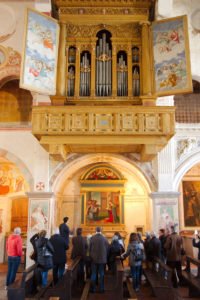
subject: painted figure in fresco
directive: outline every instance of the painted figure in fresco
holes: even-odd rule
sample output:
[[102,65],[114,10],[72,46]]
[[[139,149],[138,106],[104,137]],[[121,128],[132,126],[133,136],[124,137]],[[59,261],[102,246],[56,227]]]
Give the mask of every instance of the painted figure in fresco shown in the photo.
[[116,213],[116,207],[114,207],[114,205],[112,201],[113,200],[109,200],[107,209],[108,211],[108,219],[107,217],[106,222],[114,223],[112,222],[114,222],[114,218],[113,211],[115,215]]
[[200,222],[199,213],[199,206],[197,198],[195,193],[192,193],[191,197],[188,201],[187,206],[186,221],[185,219],[186,226],[199,226]]
[[170,231],[171,226],[175,224],[174,223],[171,216],[169,214],[166,208],[164,208],[162,213],[160,217],[159,227],[162,228],[166,229],[164,230],[168,230]]
[[47,225],[48,218],[47,217],[43,211],[42,207],[38,205],[33,211],[31,215],[31,225],[32,231],[40,231],[46,229]]

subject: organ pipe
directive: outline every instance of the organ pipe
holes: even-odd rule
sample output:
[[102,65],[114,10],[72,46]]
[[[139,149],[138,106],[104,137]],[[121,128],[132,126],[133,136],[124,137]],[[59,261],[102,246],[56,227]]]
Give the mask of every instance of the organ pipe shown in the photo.
[[112,62],[110,45],[109,44],[106,40],[106,33],[102,33],[102,38],[99,38],[99,45],[97,45],[96,50],[96,95],[99,96],[110,96],[112,88],[111,87],[111,70]]
[[124,59],[123,55],[120,55],[117,66],[117,95],[120,96],[127,96],[128,94],[128,71],[126,63]]
[[89,53],[85,52],[83,56],[82,54],[81,61],[80,66],[81,64],[80,73],[80,96],[90,96],[90,85],[91,75],[90,60]]

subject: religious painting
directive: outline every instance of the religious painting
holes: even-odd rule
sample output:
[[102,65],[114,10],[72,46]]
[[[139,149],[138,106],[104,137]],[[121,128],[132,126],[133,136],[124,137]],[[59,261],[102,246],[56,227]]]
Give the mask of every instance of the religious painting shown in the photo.
[[1,158],[0,159],[0,196],[16,193],[23,192],[23,193],[28,190],[28,186],[22,174],[15,164],[5,159]]
[[34,232],[38,232],[42,230],[48,230],[49,218],[49,201],[47,200],[36,200],[32,199],[30,204],[29,219],[29,225],[30,231]]
[[22,59],[22,63],[20,81],[20,87],[43,94],[50,95],[56,95],[56,85],[57,63],[58,50],[59,28],[58,21],[48,16],[31,9],[27,9],[26,20],[26,27],[24,37],[24,51]]
[[85,201],[86,205],[85,224],[87,225],[102,225],[119,224],[121,221],[120,200],[120,192],[104,192],[92,191],[86,193],[86,197]]
[[192,227],[196,226],[200,226],[200,181],[183,181],[182,185],[183,187],[183,200],[184,212],[184,216],[185,226]]
[[187,16],[180,16],[182,17],[173,18],[165,20],[157,21],[152,24],[152,38],[153,54],[154,80],[155,78],[154,86],[156,95],[159,96],[169,95],[187,92],[192,92],[192,82],[190,62],[189,51],[188,31],[187,24]]

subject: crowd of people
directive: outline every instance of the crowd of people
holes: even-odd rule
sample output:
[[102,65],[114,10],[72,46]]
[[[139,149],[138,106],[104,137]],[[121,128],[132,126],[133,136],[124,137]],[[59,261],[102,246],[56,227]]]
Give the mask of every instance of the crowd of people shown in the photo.
[[[103,234],[101,227],[96,227],[96,231],[94,235],[88,234],[86,238],[82,234],[82,228],[77,228],[76,235],[72,239],[72,244],[71,259],[80,258],[78,276],[78,283],[83,284],[86,278],[91,279],[90,292],[93,293],[97,292],[104,293],[104,276],[106,268],[114,274],[116,270],[116,256],[120,257],[122,263],[129,256],[130,277],[132,277],[133,287],[136,292],[140,290],[143,271],[143,266],[148,267],[153,261],[156,256],[173,269],[172,283],[175,288],[182,282],[182,258],[185,254],[182,237],[175,231],[175,227],[171,225],[171,232],[167,232],[163,229],[159,230],[158,238],[154,232],[147,233],[143,241],[141,234],[132,232],[130,235],[128,245],[126,251],[123,239],[119,232],[115,232],[110,242]],[[69,237],[70,231],[67,223],[69,218],[65,217],[62,224],[54,232],[49,240],[46,236],[47,232],[43,230],[31,237],[30,241],[33,247],[33,251],[31,258],[36,262],[37,266],[35,275],[37,284],[44,288],[47,284],[49,270],[53,268],[53,280],[55,285],[65,272],[66,260],[66,252],[69,248]],[[21,232],[20,228],[15,228],[14,233],[9,236],[6,246],[8,255],[8,270],[6,282],[6,287],[14,282],[21,258],[22,254],[22,245]],[[194,247],[199,249],[198,259],[200,259],[200,236],[196,233],[192,242]]]

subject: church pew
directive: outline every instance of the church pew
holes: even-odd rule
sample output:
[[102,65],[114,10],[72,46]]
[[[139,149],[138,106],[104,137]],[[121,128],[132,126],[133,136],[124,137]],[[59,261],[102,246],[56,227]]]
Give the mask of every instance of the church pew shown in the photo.
[[177,294],[177,290],[173,289],[172,282],[172,269],[170,268],[163,262],[158,258],[155,257],[151,267],[148,268],[143,270],[145,276],[152,289],[154,296],[155,296],[159,299],[164,300],[169,300],[167,299],[176,300],[181,299],[181,297]]
[[48,288],[45,292],[40,299],[48,299],[51,297],[58,297],[59,299],[60,300],[72,300],[73,298],[73,290],[72,292],[73,287],[73,283],[76,282],[79,265],[80,259],[80,257],[77,257],[69,266],[64,275],[62,279],[60,279],[58,283],[54,286]]
[[[189,256],[186,256],[186,268],[183,272],[182,270],[182,275],[184,279],[189,287],[189,297],[200,297],[200,260],[198,260]],[[195,265],[197,269],[197,273],[196,277],[192,272],[192,268],[193,270]]]
[[38,293],[37,289],[36,274],[35,275],[36,269],[36,263],[25,270],[23,272],[21,278],[17,279],[14,283],[8,286],[7,294],[8,300],[23,300],[28,297],[32,297],[34,294],[34,299],[39,299],[51,283],[51,281],[46,288],[42,288]]

